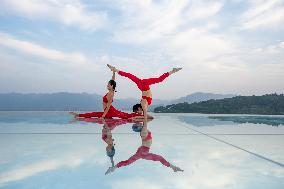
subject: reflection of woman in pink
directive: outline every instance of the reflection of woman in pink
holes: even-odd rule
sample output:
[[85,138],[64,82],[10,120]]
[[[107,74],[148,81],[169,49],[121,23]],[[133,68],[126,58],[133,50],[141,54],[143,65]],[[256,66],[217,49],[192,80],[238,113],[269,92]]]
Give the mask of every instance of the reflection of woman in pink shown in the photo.
[[[123,112],[116,109],[112,104],[115,93],[116,84],[115,77],[115,72],[113,72],[112,79],[108,82],[107,87],[108,91],[103,98],[103,112],[95,112],[83,113],[79,114],[74,112],[69,112],[76,118],[89,118],[93,117],[102,118],[113,118],[115,117],[123,119],[137,118],[135,119],[143,118],[143,115],[137,112],[129,113]],[[148,115],[148,119],[154,118],[152,116]]]
[[140,101],[143,111],[144,118],[148,118],[145,116],[147,115],[148,107],[151,105],[152,101],[152,93],[150,88],[150,84],[151,85],[162,82],[163,80],[172,74],[177,72],[181,70],[183,68],[173,68],[171,71],[167,72],[156,78],[141,79],[129,73],[119,70],[112,66],[108,64],[107,66],[112,70],[110,71],[116,72],[120,75],[128,78],[135,83],[142,93],[141,101]]
[[140,124],[139,126],[137,123],[132,126],[133,130],[137,132],[140,132],[140,135],[142,140],[142,144],[137,150],[135,154],[131,156],[128,160],[122,161],[121,161],[114,166],[110,167],[109,168],[105,174],[110,174],[108,173],[112,172],[118,168],[129,165],[140,159],[142,159],[154,161],[158,161],[162,164],[167,167],[169,167],[175,172],[180,171],[184,171],[178,167],[171,164],[161,156],[156,154],[152,153],[149,152],[152,142],[152,137],[151,133],[147,128],[147,124],[145,120],[144,122],[144,126]]

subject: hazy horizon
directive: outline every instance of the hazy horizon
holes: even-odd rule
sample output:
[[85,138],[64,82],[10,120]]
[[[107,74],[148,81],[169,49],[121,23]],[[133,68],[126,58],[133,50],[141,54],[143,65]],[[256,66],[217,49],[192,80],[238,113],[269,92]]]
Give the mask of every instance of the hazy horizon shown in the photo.
[[[44,94],[42,95],[50,94],[48,95],[55,94],[63,93],[74,94],[84,94],[93,95],[97,95],[101,97],[105,94],[100,94],[93,92],[94,93],[82,92],[73,92],[63,91],[59,91],[57,92],[53,92],[43,93],[41,92],[37,93],[32,92],[28,93],[14,92],[0,93],[0,95],[11,94],[20,94],[25,95],[34,94],[39,95]],[[225,95],[240,96],[251,96],[255,94],[249,95],[234,94],[222,93],[217,93],[203,92],[200,91],[196,92],[190,93],[184,96],[180,96],[175,98],[155,98],[153,99],[159,100],[170,101],[175,100],[189,96],[198,94],[213,95],[222,95],[227,96]],[[134,97],[125,97],[117,98],[115,95],[115,99],[123,100],[132,99],[136,99],[140,100],[140,96]],[[260,96],[269,94],[273,94],[284,95],[284,93],[279,93],[273,92],[275,93],[268,93],[256,95],[254,96]]]
[[[142,78],[155,77],[175,67],[183,67],[182,71],[169,77],[162,83],[152,86],[153,95],[154,99],[174,99],[200,91],[221,94],[256,95],[275,93],[284,93],[284,0],[267,1],[263,0],[222,0],[210,1],[206,0],[194,1],[190,0],[174,1],[131,1],[127,0],[112,2],[108,1],[76,0],[49,0],[45,1],[37,0],[2,0],[0,10],[0,93],[18,92],[23,93],[53,93],[59,91],[96,93],[102,96],[106,91],[106,85],[112,74],[106,66],[107,63],[112,64],[123,70],[130,72]],[[136,85],[125,78],[117,76],[117,89],[116,98],[140,98],[141,94]]]

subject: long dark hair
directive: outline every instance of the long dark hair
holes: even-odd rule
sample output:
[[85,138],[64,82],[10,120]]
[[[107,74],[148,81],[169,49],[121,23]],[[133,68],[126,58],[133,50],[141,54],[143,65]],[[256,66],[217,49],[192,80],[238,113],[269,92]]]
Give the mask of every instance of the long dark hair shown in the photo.
[[139,108],[143,109],[141,104],[135,104],[133,107],[133,112],[137,112]]
[[116,81],[115,80],[111,80],[110,79],[109,84],[113,86],[113,89],[116,93],[115,87],[116,89]]

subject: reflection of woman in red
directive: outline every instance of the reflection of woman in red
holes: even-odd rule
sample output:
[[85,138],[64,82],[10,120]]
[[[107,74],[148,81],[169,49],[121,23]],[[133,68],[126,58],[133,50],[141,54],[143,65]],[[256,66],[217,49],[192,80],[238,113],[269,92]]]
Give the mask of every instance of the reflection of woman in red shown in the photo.
[[106,149],[106,155],[110,158],[112,166],[114,166],[114,163],[113,158],[115,154],[114,142],[114,138],[113,140],[111,130],[117,126],[119,125],[117,125],[107,124],[104,119],[102,120],[104,124],[102,131],[102,140],[107,144]]
[[156,78],[141,79],[130,73],[129,73],[119,70],[113,66],[112,66],[108,64],[107,66],[111,69],[112,72],[116,72],[120,75],[126,77],[135,83],[142,93],[142,95],[140,103],[142,107],[143,111],[144,118],[146,118],[148,107],[151,105],[152,101],[152,93],[150,88],[150,84],[151,85],[162,82],[163,81],[172,74],[177,72],[181,70],[183,68],[173,68],[171,71],[167,72]]
[[128,119],[107,119],[89,118],[78,118],[78,120],[92,123],[103,124],[102,133],[102,140],[107,144],[106,149],[106,155],[110,158],[112,165],[113,168],[114,164],[113,158],[115,154],[115,150],[114,146],[115,146],[111,131],[118,126],[123,125],[129,123],[134,123],[134,122],[138,123],[138,121],[136,121]]
[[154,161],[158,161],[162,164],[167,167],[169,167],[175,172],[180,171],[184,171],[178,167],[173,165],[163,158],[162,156],[152,153],[149,152],[152,142],[152,137],[151,133],[147,128],[147,124],[144,120],[144,126],[140,124],[139,126],[137,123],[133,125],[133,130],[137,132],[140,132],[141,140],[142,138],[142,144],[137,150],[135,154],[131,156],[128,160],[122,161],[121,161],[114,166],[110,167],[109,168],[105,174],[108,174],[118,168],[129,165],[140,159],[142,159]]
[[[107,85],[108,93],[105,94],[105,96],[103,96],[103,112],[92,112],[79,114],[74,112],[69,112],[76,118],[80,117],[83,118],[89,118],[93,117],[102,118],[111,118],[115,117],[123,119],[135,118],[140,119],[138,118],[143,118],[143,115],[139,113],[134,112],[132,113],[128,113],[117,110],[112,104],[115,93],[116,84],[115,79],[115,72],[113,72],[113,74],[112,78],[108,83]],[[152,116],[148,115],[149,120],[150,119],[153,118]]]

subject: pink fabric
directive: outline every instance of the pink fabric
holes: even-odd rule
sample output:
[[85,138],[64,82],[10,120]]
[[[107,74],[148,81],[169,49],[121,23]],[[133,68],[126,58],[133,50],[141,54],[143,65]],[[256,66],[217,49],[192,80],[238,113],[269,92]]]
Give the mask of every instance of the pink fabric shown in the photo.
[[147,141],[152,139],[152,136],[150,131],[148,131],[148,133],[145,139],[143,139],[143,141]]
[[116,166],[119,168],[123,166],[126,166],[131,164],[139,159],[142,159],[156,161],[160,161],[164,166],[169,167],[170,165],[171,164],[167,161],[161,156],[156,154],[150,153],[149,152],[150,149],[148,147],[142,146],[140,147],[139,147],[136,153],[127,160],[119,162]]

